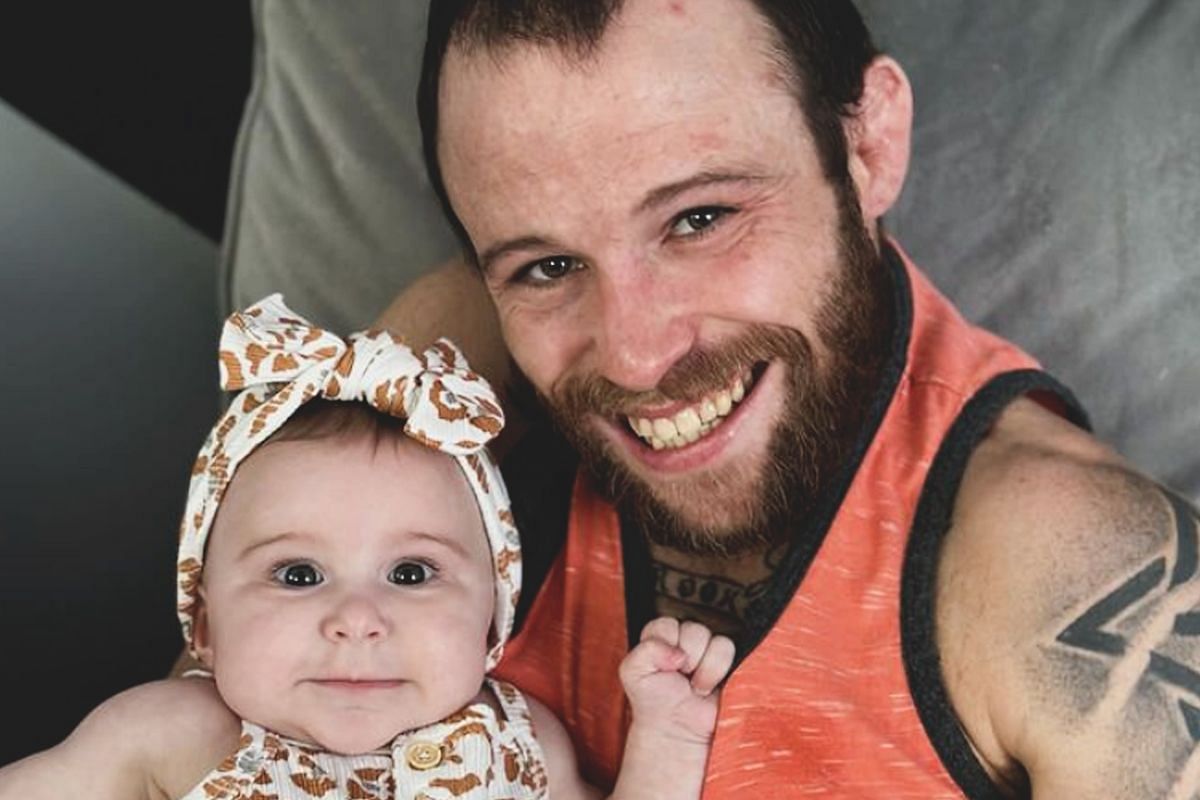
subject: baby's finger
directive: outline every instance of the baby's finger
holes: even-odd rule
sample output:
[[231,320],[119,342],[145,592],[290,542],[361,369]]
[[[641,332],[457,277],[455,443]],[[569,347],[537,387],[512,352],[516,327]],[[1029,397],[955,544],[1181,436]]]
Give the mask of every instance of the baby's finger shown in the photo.
[[702,624],[692,621],[687,621],[679,624],[679,634],[678,645],[687,655],[687,661],[681,669],[684,673],[689,674],[697,668],[712,638],[712,633],[709,628]]
[[640,641],[644,642],[651,638],[664,642],[669,645],[675,646],[679,644],[680,626],[679,621],[673,617],[665,616],[660,616],[647,623],[640,634]]
[[626,655],[619,667],[619,676],[623,684],[627,686],[651,674],[678,671],[687,657],[679,648],[656,639],[649,639],[638,644]]
[[698,665],[691,675],[691,685],[694,691],[703,696],[709,695],[729,673],[735,657],[735,646],[731,639],[719,635],[712,638]]

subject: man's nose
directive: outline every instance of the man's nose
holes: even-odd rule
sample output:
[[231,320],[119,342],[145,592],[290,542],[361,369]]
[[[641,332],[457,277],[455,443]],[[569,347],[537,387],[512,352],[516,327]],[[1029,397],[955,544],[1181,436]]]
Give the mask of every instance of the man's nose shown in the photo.
[[695,343],[692,309],[688,307],[689,287],[679,286],[646,268],[624,271],[630,274],[603,279],[596,308],[599,317],[596,343],[602,375],[628,391],[648,391],[654,389],[665,374]]
[[385,639],[391,633],[391,625],[376,603],[366,593],[354,593],[342,596],[321,622],[321,631],[323,636],[332,642],[368,641]]

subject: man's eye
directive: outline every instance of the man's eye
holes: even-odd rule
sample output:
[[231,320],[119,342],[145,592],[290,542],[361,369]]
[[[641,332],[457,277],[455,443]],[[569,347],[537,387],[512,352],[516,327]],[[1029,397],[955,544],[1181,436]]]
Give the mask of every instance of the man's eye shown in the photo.
[[562,278],[580,267],[580,261],[574,257],[564,256],[552,256],[533,262],[524,272],[523,277],[531,283],[549,283]]
[[280,566],[273,571],[273,580],[288,587],[301,588],[319,585],[324,582],[324,577],[318,568],[311,564],[305,563],[294,563]]
[[719,207],[702,207],[687,211],[676,218],[671,227],[671,233],[676,236],[685,237],[694,236],[705,231],[729,213],[730,209]]
[[390,582],[398,585],[409,586],[422,584],[432,577],[432,570],[428,565],[417,562],[404,562],[395,566],[389,575]]

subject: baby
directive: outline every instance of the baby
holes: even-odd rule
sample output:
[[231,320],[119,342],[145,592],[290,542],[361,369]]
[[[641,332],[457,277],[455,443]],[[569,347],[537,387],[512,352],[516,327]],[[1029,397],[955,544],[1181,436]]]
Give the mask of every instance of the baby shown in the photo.
[[[567,798],[600,796],[579,777],[569,737],[551,711],[513,687],[487,677],[511,632],[520,578],[520,551],[505,489],[484,445],[503,427],[503,416],[485,381],[469,371],[459,351],[443,340],[419,356],[386,333],[356,334],[347,342],[300,319],[275,295],[228,320],[220,343],[223,387],[241,391],[213,430],[193,470],[179,548],[179,615],[190,651],[208,669],[203,674],[138,686],[103,703],[61,745],[0,770],[0,798],[160,798],[274,800],[289,798]],[[614,797],[698,797],[716,716],[717,688],[732,664],[733,643],[696,624],[662,618],[651,623],[620,667],[634,716]]]

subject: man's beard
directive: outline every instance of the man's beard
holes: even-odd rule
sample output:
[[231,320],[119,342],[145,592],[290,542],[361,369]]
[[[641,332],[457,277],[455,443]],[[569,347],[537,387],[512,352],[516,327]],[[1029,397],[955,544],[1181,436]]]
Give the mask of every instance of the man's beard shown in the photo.
[[[579,375],[568,377],[551,397],[540,397],[564,435],[574,445],[600,488],[651,542],[690,554],[728,556],[766,549],[786,540],[808,515],[852,449],[865,420],[888,353],[893,320],[889,275],[866,229],[850,181],[835,182],[839,214],[838,247],[840,267],[829,294],[819,309],[815,327],[824,349],[824,363],[818,364],[806,335],[786,326],[757,324],[735,339],[706,350],[695,349],[675,363],[652,392],[630,392],[597,375]],[[747,367],[779,360],[788,368],[786,406],[772,433],[768,456],[758,476],[752,478],[756,491],[735,496],[725,488],[730,476],[717,472],[700,473],[677,487],[666,482],[654,487],[629,470],[588,421],[594,416],[621,419],[635,409],[679,401],[691,404],[742,374]],[[699,503],[720,511],[733,522],[688,520],[680,510]]]

